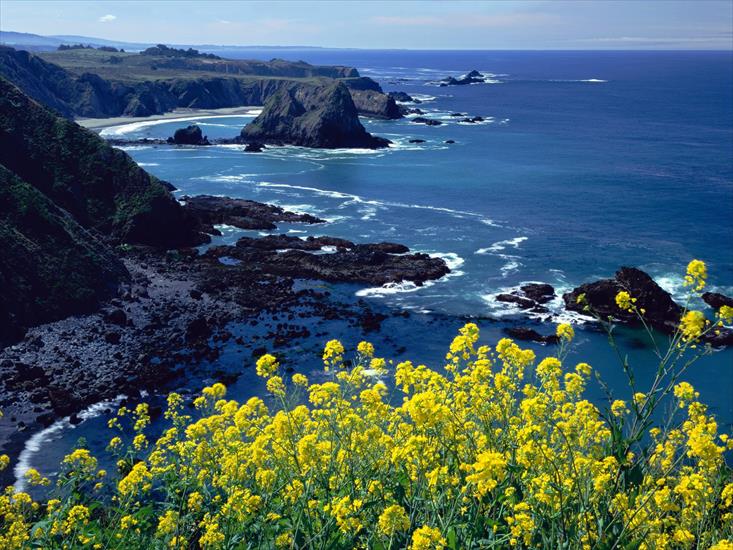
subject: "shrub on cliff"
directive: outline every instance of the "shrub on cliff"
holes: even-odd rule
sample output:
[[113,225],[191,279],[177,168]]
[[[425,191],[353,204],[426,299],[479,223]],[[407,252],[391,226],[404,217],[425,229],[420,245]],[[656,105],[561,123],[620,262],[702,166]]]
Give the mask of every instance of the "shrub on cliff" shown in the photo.
[[[679,378],[703,350],[695,346],[702,334],[716,328],[697,312],[685,312],[668,351],[660,352],[656,378],[645,393],[631,383],[632,397],[599,408],[583,397],[593,371],[589,364],[568,365],[567,354],[575,333],[569,325],[558,326],[558,352],[535,365],[535,354],[504,338],[493,348],[480,344],[478,327],[467,323],[452,342],[441,372],[406,361],[395,366],[376,356],[372,344],[361,342],[350,362],[340,341],[328,341],[322,357],[328,380],[312,384],[302,373],[285,377],[273,355],[260,357],[256,369],[279,404],[272,410],[258,397],[243,403],[225,399],[227,389],[219,383],[207,388],[193,403],[198,419],[189,415],[181,395],[168,397],[167,428],[157,441],[148,441],[149,414],[146,405],[120,410],[109,426],[118,432],[108,444],[117,461],[117,475],[106,475],[86,449],[78,449],[64,459],[58,481],[60,498],[39,509],[26,494],[9,490],[0,502],[5,518],[4,546],[164,548],[408,548],[412,549],[533,547],[550,548],[731,548],[733,544],[733,477],[723,458],[733,441],[717,433],[716,422],[692,386]],[[701,262],[690,263],[687,282],[698,293],[704,285],[705,269]],[[671,416],[653,426],[654,411],[670,400],[674,402]],[[393,369],[397,398],[390,404],[388,387],[379,379]],[[617,301],[620,310],[635,309],[634,298],[621,291]],[[48,483],[38,471],[26,472],[29,483]],[[733,320],[733,308],[720,308],[717,321]]]

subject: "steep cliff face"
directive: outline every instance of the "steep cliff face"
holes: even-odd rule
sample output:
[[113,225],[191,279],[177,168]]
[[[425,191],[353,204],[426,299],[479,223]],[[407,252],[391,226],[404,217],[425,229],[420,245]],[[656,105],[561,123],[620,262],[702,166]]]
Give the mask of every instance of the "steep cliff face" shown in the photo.
[[390,141],[370,135],[360,123],[356,107],[346,86],[339,81],[323,86],[300,86],[281,90],[267,100],[262,113],[253,121],[243,128],[241,135],[242,141],[254,141],[322,148],[377,148],[387,146]]
[[103,139],[72,122],[59,117],[29,98],[7,80],[0,78],[0,163],[24,181],[38,189],[56,205],[70,213],[80,225],[118,241],[165,247],[181,246],[193,243],[197,238],[196,226],[188,220],[182,208],[158,180],[137,166],[127,154],[106,144]]
[[106,245],[76,222],[73,217],[56,206],[42,193],[0,165],[0,241],[2,245],[0,256],[0,347],[21,337],[26,327],[75,314],[92,311],[102,299],[108,296],[120,282],[128,277],[126,269]]
[[[262,62],[171,57],[150,57],[152,66],[138,67],[129,60],[145,56],[120,55],[114,59],[122,60],[112,68],[101,61],[96,65],[90,63],[84,71],[68,69],[47,61],[37,55],[0,46],[0,73],[10,80],[31,97],[69,118],[80,117],[148,116],[167,112],[179,107],[207,109],[248,105],[263,105],[268,98],[282,89],[298,85],[313,84],[298,78],[323,79],[342,78],[350,89],[360,114],[384,118],[399,118],[400,113],[393,101],[381,92],[379,85],[369,78],[359,77],[357,70],[346,67],[331,67],[313,66],[306,63],[277,60]],[[138,70],[148,71],[149,78],[139,78]]]

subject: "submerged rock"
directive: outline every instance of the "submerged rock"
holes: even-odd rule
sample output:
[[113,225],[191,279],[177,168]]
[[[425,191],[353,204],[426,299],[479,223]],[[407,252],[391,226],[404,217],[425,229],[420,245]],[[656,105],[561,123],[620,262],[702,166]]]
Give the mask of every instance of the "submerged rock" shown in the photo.
[[375,148],[386,147],[390,142],[386,139],[373,136],[366,131],[359,120],[357,109],[349,91],[343,83],[335,82],[324,86],[300,86],[294,89],[281,90],[268,99],[261,114],[241,130],[240,139],[244,142],[256,141],[265,143],[288,144],[320,148]]

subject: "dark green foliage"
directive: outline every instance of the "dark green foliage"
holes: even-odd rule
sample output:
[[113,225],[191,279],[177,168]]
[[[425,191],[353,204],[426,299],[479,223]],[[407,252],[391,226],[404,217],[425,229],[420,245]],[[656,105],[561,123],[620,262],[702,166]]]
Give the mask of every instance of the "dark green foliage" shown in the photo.
[[112,253],[110,249],[77,223],[70,215],[56,206],[39,191],[13,174],[0,165],[0,241],[2,248],[0,255],[0,345],[20,337],[24,327],[64,317],[70,314],[92,311],[127,275],[125,267]]
[[187,246],[196,242],[196,232],[180,206],[158,180],[137,166],[127,154],[111,147],[95,134],[68,120],[58,117],[33,101],[5,79],[0,78],[0,163],[42,192],[58,206],[69,212],[82,226],[111,237],[114,241],[165,247]]

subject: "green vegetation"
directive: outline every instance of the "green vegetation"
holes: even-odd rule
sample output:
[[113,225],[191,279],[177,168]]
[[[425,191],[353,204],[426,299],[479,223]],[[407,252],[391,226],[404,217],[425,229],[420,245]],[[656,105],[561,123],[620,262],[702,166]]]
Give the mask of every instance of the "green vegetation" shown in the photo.
[[53,320],[70,314],[92,311],[102,297],[106,297],[127,274],[126,269],[110,250],[79,225],[72,217],[56,206],[44,195],[0,165],[0,239],[3,249],[0,267],[0,342],[17,335],[17,331],[30,324]]
[[[698,343],[719,322],[733,321],[733,308],[722,306],[713,324],[694,312],[685,312],[667,350],[660,350],[655,380],[644,392],[635,386],[632,368],[624,362],[632,394],[599,408],[583,397],[594,370],[587,363],[567,364],[574,331],[568,324],[556,327],[560,343],[555,353],[536,363],[535,353],[504,338],[493,348],[480,344],[478,326],[467,323],[451,343],[442,369],[434,370],[406,361],[396,364],[376,356],[372,344],[361,341],[351,358],[338,340],[327,342],[322,357],[327,380],[312,384],[304,374],[285,374],[274,355],[263,355],[255,366],[276,404],[272,409],[256,396],[243,403],[226,399],[226,387],[218,383],[206,388],[190,405],[179,394],[169,394],[165,429],[157,441],[149,440],[150,411],[144,403],[132,410],[122,407],[108,425],[114,434],[107,449],[116,460],[116,473],[106,473],[87,449],[79,448],[63,459],[55,493],[45,506],[34,503],[29,495],[8,490],[0,500],[5,535],[0,541],[3,548],[249,548],[398,549],[519,548],[618,549],[704,548],[730,550],[733,546],[733,476],[723,457],[733,447],[695,391],[681,376],[707,350]],[[702,292],[707,274],[703,262],[692,261],[685,279],[692,293]],[[634,297],[621,291],[616,299],[620,310],[637,312]],[[32,468],[24,475],[29,484],[50,485],[44,474]],[[675,404],[656,426],[653,420],[664,404]],[[393,395],[382,380],[393,371]],[[612,343],[614,327],[604,322]]]

